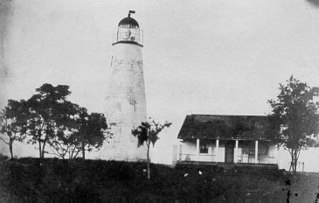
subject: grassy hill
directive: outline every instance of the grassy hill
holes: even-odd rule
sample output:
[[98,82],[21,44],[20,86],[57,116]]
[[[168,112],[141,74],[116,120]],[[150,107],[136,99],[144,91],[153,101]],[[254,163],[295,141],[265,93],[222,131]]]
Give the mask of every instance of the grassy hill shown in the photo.
[[272,200],[274,202],[285,199],[287,194],[288,182],[290,175],[281,170],[261,168],[243,167],[235,167],[230,169],[226,169],[215,166],[196,166],[180,165],[173,168],[164,165],[154,164],[151,165],[151,180],[146,180],[146,163],[134,163],[113,161],[93,160],[74,160],[71,162],[67,160],[55,159],[45,159],[42,164],[39,159],[33,158],[20,158],[22,159],[8,161],[0,160],[0,199],[2,203],[13,199],[17,202],[164,202],[205,202],[209,201],[218,202],[230,202],[249,199],[253,202],[258,199]]

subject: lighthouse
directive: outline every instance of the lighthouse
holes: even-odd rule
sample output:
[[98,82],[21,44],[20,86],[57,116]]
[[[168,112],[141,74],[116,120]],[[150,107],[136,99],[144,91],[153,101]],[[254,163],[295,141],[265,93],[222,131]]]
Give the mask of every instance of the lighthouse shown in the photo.
[[106,118],[111,128],[112,138],[108,144],[107,150],[103,150],[103,158],[112,160],[133,161],[146,160],[146,147],[142,146],[138,147],[138,139],[132,135],[132,130],[141,124],[142,121],[146,121],[146,105],[145,90],[143,68],[142,47],[143,49],[142,34],[138,22],[130,16],[136,11],[129,11],[128,16],[122,19],[119,23],[113,39],[113,54],[111,60],[111,77],[108,94],[106,98]]

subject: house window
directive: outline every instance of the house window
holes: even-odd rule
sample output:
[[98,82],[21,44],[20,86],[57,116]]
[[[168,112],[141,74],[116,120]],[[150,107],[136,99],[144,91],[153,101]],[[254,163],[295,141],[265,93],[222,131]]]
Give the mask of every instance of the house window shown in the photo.
[[208,147],[206,143],[200,143],[200,153],[206,153],[207,155],[208,151]]
[[247,155],[249,154],[249,148],[245,147],[246,148],[242,148],[242,154]]
[[253,147],[249,147],[249,157],[255,157],[255,148]]
[[266,145],[260,145],[258,151],[258,156],[269,156],[269,147]]

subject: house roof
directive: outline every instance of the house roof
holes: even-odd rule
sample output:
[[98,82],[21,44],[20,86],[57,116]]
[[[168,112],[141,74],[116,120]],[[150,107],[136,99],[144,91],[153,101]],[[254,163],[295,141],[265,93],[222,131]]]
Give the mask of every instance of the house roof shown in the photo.
[[269,122],[267,116],[253,116],[231,115],[187,115],[178,136],[179,139],[187,140],[200,138],[198,139],[233,139],[256,140],[270,140],[267,138],[269,135],[268,130]]

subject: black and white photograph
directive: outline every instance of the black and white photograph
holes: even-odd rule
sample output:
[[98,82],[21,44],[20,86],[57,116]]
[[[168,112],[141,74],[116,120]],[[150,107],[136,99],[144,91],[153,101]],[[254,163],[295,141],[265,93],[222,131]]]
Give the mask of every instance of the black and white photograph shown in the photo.
[[168,202],[181,203],[196,202],[229,203],[319,203],[319,0],[203,0],[199,1],[135,0],[0,0],[0,203],[15,203],[34,202],[38,203],[119,202]]

